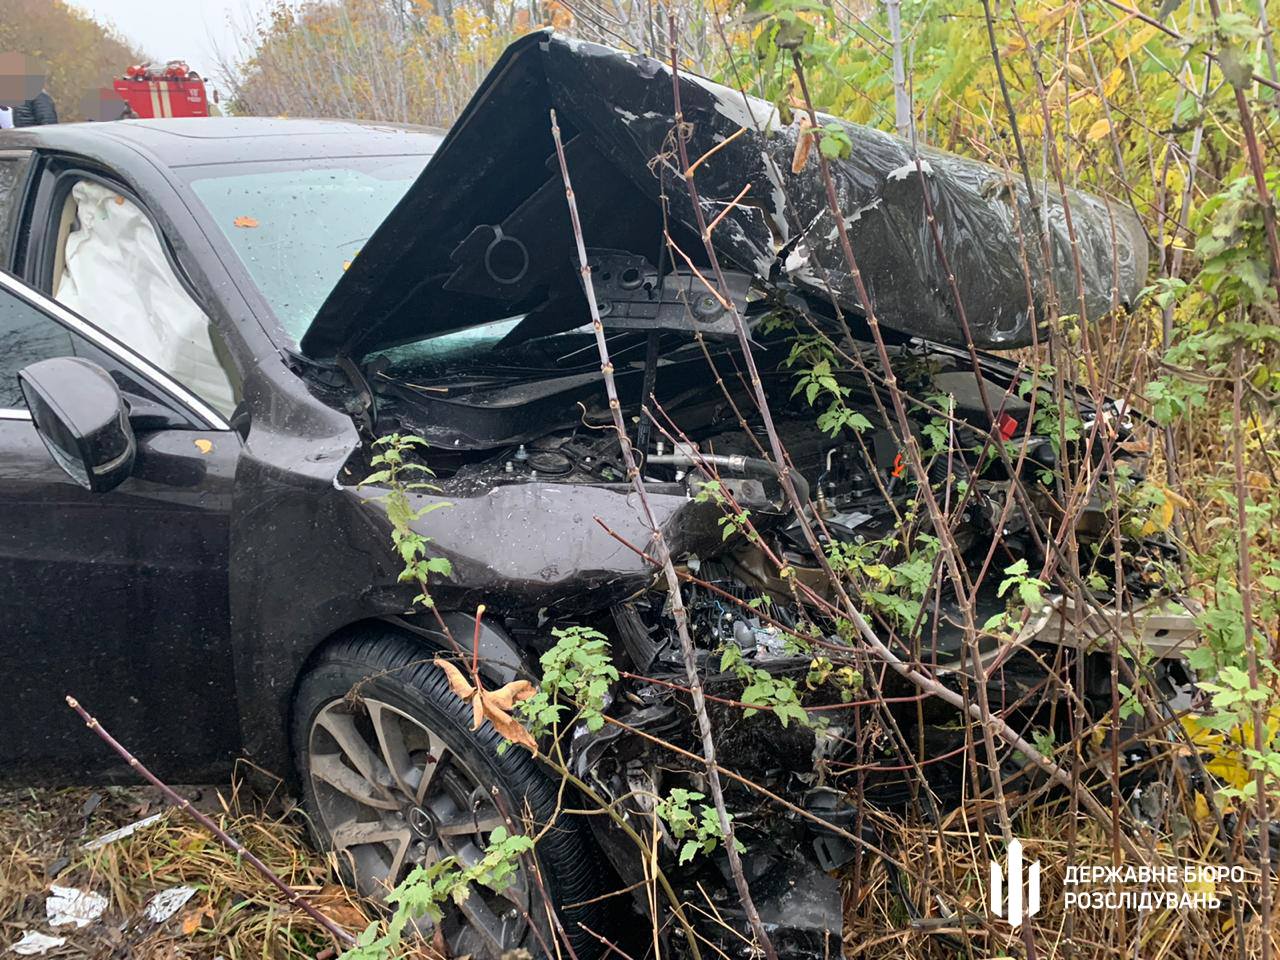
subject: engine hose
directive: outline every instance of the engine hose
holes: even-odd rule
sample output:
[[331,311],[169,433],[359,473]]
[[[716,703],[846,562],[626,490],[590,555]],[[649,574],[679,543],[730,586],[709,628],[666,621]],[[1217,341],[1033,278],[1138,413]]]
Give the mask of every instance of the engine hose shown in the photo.
[[[646,458],[646,465],[666,465],[683,467],[712,466],[727,472],[745,477],[763,477],[781,481],[780,473],[776,465],[770,461],[762,458],[739,455],[674,453],[652,455]],[[791,470],[789,475],[799,501],[803,504],[809,500],[810,486],[806,478],[797,471]]]

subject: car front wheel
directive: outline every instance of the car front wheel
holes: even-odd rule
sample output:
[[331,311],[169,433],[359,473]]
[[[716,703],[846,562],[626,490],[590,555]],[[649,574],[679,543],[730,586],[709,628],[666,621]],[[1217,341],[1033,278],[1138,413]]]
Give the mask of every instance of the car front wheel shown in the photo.
[[525,749],[511,746],[499,754],[500,737],[487,722],[479,731],[470,730],[471,709],[451,691],[443,672],[430,661],[433,652],[388,629],[331,643],[318,657],[300,683],[294,704],[293,745],[306,807],[319,846],[335,855],[339,868],[364,896],[380,900],[416,866],[427,866],[449,857],[464,867],[482,859],[494,829],[542,834],[535,849],[541,885],[524,857],[509,885],[499,892],[474,883],[461,904],[445,903],[441,931],[452,955],[497,958],[521,946],[538,956],[551,941],[540,893],[545,888],[579,957],[594,955],[599,942],[582,927],[599,931],[598,904],[579,905],[603,892],[598,856],[585,826],[577,818],[558,813],[556,785]]

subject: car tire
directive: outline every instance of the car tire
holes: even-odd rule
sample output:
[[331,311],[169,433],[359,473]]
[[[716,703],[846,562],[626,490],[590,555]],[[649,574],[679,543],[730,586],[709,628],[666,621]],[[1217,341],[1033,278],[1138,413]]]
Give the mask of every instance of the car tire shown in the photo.
[[540,957],[551,940],[540,895],[544,887],[580,960],[599,954],[600,942],[582,927],[601,932],[601,903],[583,904],[606,891],[606,874],[588,828],[580,817],[557,813],[557,784],[526,749],[512,745],[498,751],[503,741],[488,722],[473,732],[471,708],[453,693],[442,670],[431,662],[435,652],[389,628],[377,628],[332,642],[315,657],[296,690],[292,722],[293,756],[313,834],[320,850],[334,853],[339,867],[362,895],[379,899],[415,865],[451,854],[464,862],[479,857],[493,827],[530,816],[534,833],[554,819],[535,847],[541,885],[526,862],[504,895],[475,885],[461,907],[447,903],[441,926],[452,955],[496,958],[518,946]]

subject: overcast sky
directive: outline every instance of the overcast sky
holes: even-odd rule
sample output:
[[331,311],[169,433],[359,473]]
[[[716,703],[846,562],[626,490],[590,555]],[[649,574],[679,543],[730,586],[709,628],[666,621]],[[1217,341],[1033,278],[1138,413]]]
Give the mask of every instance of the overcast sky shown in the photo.
[[84,10],[100,22],[114,26],[125,38],[142,49],[151,60],[162,62],[171,59],[183,59],[201,75],[217,78],[217,52],[221,50],[224,56],[237,50],[237,38],[247,32],[247,28],[267,5],[268,0],[67,0],[71,5]]

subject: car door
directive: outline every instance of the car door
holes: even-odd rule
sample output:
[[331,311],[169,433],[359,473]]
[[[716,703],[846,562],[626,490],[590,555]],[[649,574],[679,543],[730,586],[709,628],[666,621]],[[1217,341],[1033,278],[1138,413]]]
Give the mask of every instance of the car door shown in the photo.
[[[216,410],[101,330],[7,274],[0,274],[0,656],[7,688],[0,700],[0,782],[82,782],[137,777],[74,717],[63,698],[73,695],[124,744],[161,776],[190,782],[225,776],[240,746],[229,637],[228,595],[228,524],[233,481],[241,440]],[[55,463],[33,426],[17,381],[19,369],[52,356],[79,356],[97,363],[111,374],[129,401],[138,450],[133,474],[111,492],[92,493],[78,485]]]

